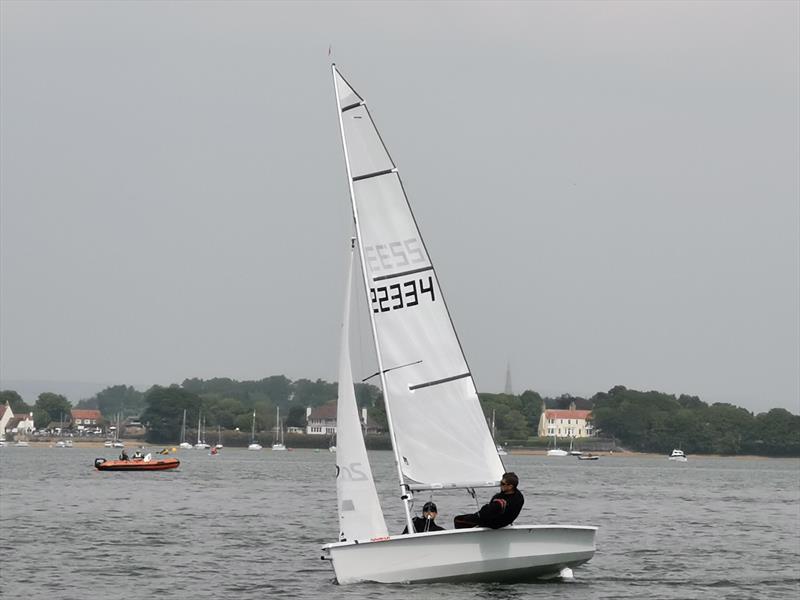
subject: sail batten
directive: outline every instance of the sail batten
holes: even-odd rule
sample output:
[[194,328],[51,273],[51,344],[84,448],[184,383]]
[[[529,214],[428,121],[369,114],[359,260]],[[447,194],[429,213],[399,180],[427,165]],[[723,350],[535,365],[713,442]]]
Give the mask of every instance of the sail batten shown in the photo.
[[432,265],[398,273],[380,276],[377,276],[372,279],[375,281],[379,281],[401,277],[431,270],[433,269]]
[[370,178],[377,177],[389,174],[396,172],[396,169],[387,169],[373,173],[370,173],[358,176],[353,178],[354,183],[355,182]]
[[427,387],[434,386],[453,381],[459,379],[467,377],[471,377],[471,373],[469,372],[445,378],[409,386],[409,390],[411,391]]

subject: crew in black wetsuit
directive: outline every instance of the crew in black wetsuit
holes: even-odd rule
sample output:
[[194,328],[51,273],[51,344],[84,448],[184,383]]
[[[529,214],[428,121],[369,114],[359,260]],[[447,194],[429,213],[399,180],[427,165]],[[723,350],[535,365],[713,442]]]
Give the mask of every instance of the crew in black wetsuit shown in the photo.
[[517,488],[519,480],[514,472],[503,473],[500,485],[501,492],[493,496],[490,502],[481,507],[477,513],[459,515],[454,518],[454,528],[486,527],[496,529],[510,525],[518,516],[524,504],[524,498],[522,494]]
[[[444,528],[438,525],[434,521],[438,513],[436,504],[432,502],[426,502],[423,507],[423,517],[413,517],[412,522],[416,533],[418,533],[443,530]],[[408,527],[406,526],[402,533],[407,535],[408,531]]]

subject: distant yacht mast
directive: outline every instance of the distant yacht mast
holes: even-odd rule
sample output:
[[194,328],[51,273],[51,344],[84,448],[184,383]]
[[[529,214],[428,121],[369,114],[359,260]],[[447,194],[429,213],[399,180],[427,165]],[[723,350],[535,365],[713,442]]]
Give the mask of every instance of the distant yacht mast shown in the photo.
[[512,386],[511,374],[510,367],[510,360],[507,364],[506,376],[504,393],[508,395],[513,395]]

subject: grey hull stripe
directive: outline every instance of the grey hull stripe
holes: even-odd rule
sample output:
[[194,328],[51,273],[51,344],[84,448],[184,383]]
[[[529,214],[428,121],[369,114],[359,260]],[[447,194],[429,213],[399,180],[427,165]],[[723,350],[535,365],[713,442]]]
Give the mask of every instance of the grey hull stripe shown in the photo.
[[470,372],[442,379],[424,383],[418,384],[413,386],[409,386],[409,390],[415,390],[421,388],[428,387],[445,383],[471,376]]
[[384,175],[389,174],[394,172],[394,169],[389,169],[358,176],[353,177],[353,182]]
[[426,271],[434,269],[432,266],[429,266],[402,272],[394,274],[384,275],[373,278],[373,281],[379,281],[394,278],[401,277]]
[[461,489],[480,488],[497,487],[501,481],[495,481],[467,482],[443,483],[412,483],[407,486],[413,491],[421,491],[447,489]]

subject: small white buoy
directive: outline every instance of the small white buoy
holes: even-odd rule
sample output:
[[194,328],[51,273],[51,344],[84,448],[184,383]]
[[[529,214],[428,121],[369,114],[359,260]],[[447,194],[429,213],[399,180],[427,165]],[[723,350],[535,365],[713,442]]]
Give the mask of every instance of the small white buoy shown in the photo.
[[565,581],[570,581],[574,580],[574,575],[572,569],[568,567],[564,567],[559,573],[559,577]]

